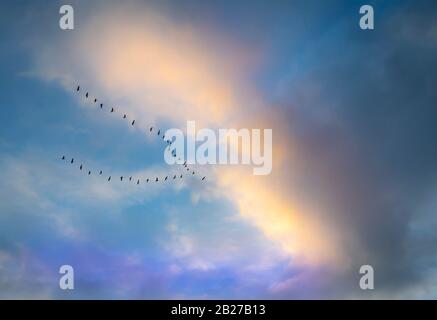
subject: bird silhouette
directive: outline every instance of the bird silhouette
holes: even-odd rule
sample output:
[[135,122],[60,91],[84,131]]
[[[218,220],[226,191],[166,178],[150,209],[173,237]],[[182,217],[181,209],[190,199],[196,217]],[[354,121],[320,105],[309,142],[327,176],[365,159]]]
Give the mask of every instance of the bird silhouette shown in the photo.
[[176,179],[176,175],[174,175],[173,180]]
[[102,170],[100,170],[99,175],[102,175]]
[[74,158],[71,159],[71,165],[74,161]]
[[152,132],[153,127],[150,127],[149,132]]
[[65,156],[62,156],[62,160],[65,160]]
[[203,176],[202,181],[205,180],[206,177],[204,177]]
[[109,176],[108,181],[112,180],[111,179],[111,176]]
[[81,171],[83,167],[81,163],[80,168]]
[[135,120],[133,120],[131,124],[133,126],[135,124]]
[[100,106],[101,110],[103,107],[103,103],[101,103]]
[[158,182],[159,181],[158,177],[156,177],[155,182]]
[[192,174],[194,175],[195,173],[193,170]]
[[81,90],[80,89],[80,86],[77,86],[77,91]]
[[139,178],[137,181],[137,186],[139,183]]
[[121,175],[120,180],[123,181],[123,176],[122,177]]
[[114,108],[111,108],[111,112],[110,110],[111,113],[114,112]]
[[147,178],[146,181],[147,184],[149,182],[149,178]]
[[180,179],[184,176],[181,174],[180,177]]
[[157,134],[159,137],[160,133],[160,130],[158,130]]
[[97,101],[96,97],[94,100],[94,103],[98,102]]
[[89,171],[88,174],[89,176],[91,173],[91,171]]
[[166,181],[168,177],[169,176],[166,176],[164,181]]
[[129,181],[133,180],[132,179],[132,175],[130,178],[129,176]]
[[87,91],[86,96],[86,98],[88,98],[88,94],[89,95]]
[[126,119],[127,118],[126,114],[124,114],[123,119]]

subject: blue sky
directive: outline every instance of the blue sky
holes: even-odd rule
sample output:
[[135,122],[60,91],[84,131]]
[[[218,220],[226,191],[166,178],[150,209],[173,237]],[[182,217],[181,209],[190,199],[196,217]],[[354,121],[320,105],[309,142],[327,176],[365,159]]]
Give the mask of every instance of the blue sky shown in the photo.
[[[75,31],[63,31],[58,28],[59,8],[63,2],[4,1],[0,11],[0,99],[3,113],[0,129],[0,162],[3,171],[0,194],[0,298],[123,298],[435,298],[434,214],[436,177],[434,79],[436,44],[435,6],[429,1],[374,2],[377,29],[365,32],[358,28],[360,1],[215,1],[163,2],[71,1],[75,11]],[[255,177],[248,168],[212,166],[199,169],[209,177],[205,185],[192,177],[176,183],[137,186],[80,172],[78,164],[113,175],[147,177],[179,171],[163,162],[163,143],[147,133],[147,126],[184,128],[187,119],[212,128],[273,128],[274,164],[271,176]],[[358,288],[359,268],[363,263],[375,266],[376,290],[367,293]],[[58,270],[61,264],[71,264],[75,271],[75,291],[60,291]],[[106,105],[117,106],[116,115],[98,109],[74,91],[78,82]],[[121,119],[119,111],[137,119],[136,128]],[[60,160],[61,155],[76,159],[74,166]]]

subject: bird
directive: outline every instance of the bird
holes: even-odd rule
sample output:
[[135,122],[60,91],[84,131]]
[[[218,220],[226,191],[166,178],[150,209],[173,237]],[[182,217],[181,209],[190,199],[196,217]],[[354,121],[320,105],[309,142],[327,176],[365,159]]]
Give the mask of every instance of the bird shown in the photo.
[[62,156],[62,160],[65,160],[65,156]]
[[166,181],[168,177],[169,176],[166,176],[164,181]]
[[121,175],[120,180],[123,181],[123,176],[122,177]]
[[153,127],[150,127],[149,132],[152,132]]
[[181,174],[180,177],[181,178],[184,176]]
[[80,89],[80,86],[77,86],[77,91],[81,90]]
[[160,130],[158,130],[157,134],[159,137],[160,133]]
[[195,173],[193,170],[192,174],[194,175]]
[[97,102],[97,98],[95,98],[94,101],[95,104]]
[[146,181],[147,184],[149,182],[149,178],[147,178]]
[[81,171],[83,167],[81,163],[80,168]]
[[206,177],[204,177],[203,176],[202,181],[205,180]]
[[88,174],[89,176],[91,173],[91,171],[89,171]]
[[103,103],[101,103],[100,106],[101,110],[103,107]]
[[71,165],[74,161],[74,158],[71,159]]
[[189,168],[187,168],[187,171],[189,171]]
[[156,177],[155,182],[158,182],[159,181],[158,177]]
[[174,175],[173,179],[176,179],[176,175]]
[[127,118],[126,114],[124,114],[123,119],[126,119]]
[[109,176],[108,181],[112,180],[111,179],[111,176]]
[[86,96],[86,98],[88,98],[88,94],[89,95],[87,91]]
[[139,183],[139,178],[137,181],[137,186]]
[[135,120],[133,120],[131,124],[133,126],[135,122]]
[[114,108],[111,108],[111,112],[110,110],[111,113],[114,112]]
[[132,179],[132,175],[130,178],[129,176],[129,181],[133,180]]
[[102,170],[100,170],[99,175],[102,175]]

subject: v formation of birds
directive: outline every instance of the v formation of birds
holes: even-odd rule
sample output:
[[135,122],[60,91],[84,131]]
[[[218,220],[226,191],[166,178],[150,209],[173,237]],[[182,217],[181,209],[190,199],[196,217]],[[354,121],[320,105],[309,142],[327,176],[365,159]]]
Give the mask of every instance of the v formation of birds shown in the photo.
[[[183,174],[176,174],[168,175],[164,177],[160,177],[156,176],[143,178],[130,176],[121,176],[117,177],[110,175],[106,178],[108,182],[118,179],[121,181],[127,181],[135,183],[138,185],[145,181],[147,183],[154,181],[155,182],[164,182],[168,180],[173,180],[182,179],[185,174],[195,176],[196,172],[188,167],[186,160],[182,165],[183,165],[185,173]],[[157,133],[157,136],[162,138],[165,143],[170,147],[173,141],[166,139],[164,134],[161,135],[161,129],[151,126],[147,127],[150,134],[153,134],[154,129]],[[91,175],[94,171],[88,168],[86,170],[82,162],[79,167],[79,170],[87,172],[87,175]],[[61,158],[61,160],[70,162],[70,164],[74,164],[76,160],[74,158],[68,159],[64,154]],[[96,170],[99,176],[103,176],[103,170]],[[133,127],[137,121],[134,118],[130,123]],[[81,87],[77,86],[76,90],[77,94],[81,92]],[[100,109],[103,110],[104,108],[104,104],[99,102]],[[85,98],[88,99],[89,97],[89,92],[85,92]],[[115,112],[115,108],[111,106],[110,111],[111,113]],[[94,104],[98,104],[98,98],[93,99]],[[124,113],[122,117],[124,119],[128,119],[127,114]],[[171,156],[176,157],[176,153],[174,149]],[[207,178],[204,176],[199,180],[203,181]]]

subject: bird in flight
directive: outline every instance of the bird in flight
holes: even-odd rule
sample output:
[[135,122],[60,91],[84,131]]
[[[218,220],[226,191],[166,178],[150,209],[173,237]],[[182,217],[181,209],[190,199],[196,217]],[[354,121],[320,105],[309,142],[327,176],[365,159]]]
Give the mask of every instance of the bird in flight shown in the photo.
[[77,91],[81,90],[80,89],[80,86],[77,86]]
[[100,170],[99,175],[102,175],[102,170]]
[[87,99],[89,95],[87,91],[86,96]]
[[71,165],[74,161],[74,158],[71,159]]
[[65,156],[62,156],[62,160],[65,160]]
[[126,119],[127,118],[126,114],[124,114],[123,119]]
[[135,122],[135,120],[133,120],[131,124],[133,126]]
[[111,179],[111,176],[109,176],[108,181],[112,180]]
[[111,113],[114,112],[114,108],[111,108],[111,112],[110,110]]

